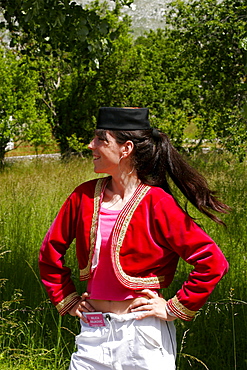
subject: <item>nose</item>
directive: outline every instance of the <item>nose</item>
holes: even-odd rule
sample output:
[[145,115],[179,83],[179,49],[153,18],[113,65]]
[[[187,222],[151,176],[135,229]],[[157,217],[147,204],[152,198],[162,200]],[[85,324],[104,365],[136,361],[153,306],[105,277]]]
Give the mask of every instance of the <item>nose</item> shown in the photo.
[[88,148],[92,150],[94,149],[94,140],[93,138],[89,144],[88,143]]

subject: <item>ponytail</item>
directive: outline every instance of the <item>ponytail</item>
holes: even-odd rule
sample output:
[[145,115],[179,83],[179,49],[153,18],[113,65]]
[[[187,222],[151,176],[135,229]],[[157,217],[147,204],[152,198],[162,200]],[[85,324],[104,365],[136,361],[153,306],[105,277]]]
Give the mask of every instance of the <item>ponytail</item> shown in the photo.
[[160,133],[161,137],[160,143],[157,149],[162,157],[166,159],[166,166],[167,172],[174,183],[191,203],[201,212],[206,215],[214,221],[221,224],[225,224],[222,220],[212,213],[211,210],[220,213],[228,213],[230,207],[219,201],[215,195],[215,192],[210,189],[209,188],[207,181],[199,172],[188,164],[172,145],[166,134]]
[[[206,179],[195,169],[189,165],[172,145],[167,135],[155,129],[149,130],[119,131],[108,131],[115,138],[117,143],[122,144],[130,139],[134,144],[134,148],[132,158],[132,163],[137,173],[138,178],[144,183],[149,185],[162,187],[167,193],[172,194],[167,177],[170,177],[174,183],[190,202],[201,212],[216,222],[224,225],[223,221],[210,211],[215,211],[219,213],[228,213],[229,207],[217,199],[214,191],[210,190]],[[105,130],[96,130],[96,135],[107,141]]]

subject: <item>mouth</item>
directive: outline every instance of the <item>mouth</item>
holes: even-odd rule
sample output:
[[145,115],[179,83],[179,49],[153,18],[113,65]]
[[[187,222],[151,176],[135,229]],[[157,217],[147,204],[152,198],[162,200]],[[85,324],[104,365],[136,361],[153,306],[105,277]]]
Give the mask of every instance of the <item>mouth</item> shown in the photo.
[[93,161],[97,160],[101,157],[100,156],[93,155]]

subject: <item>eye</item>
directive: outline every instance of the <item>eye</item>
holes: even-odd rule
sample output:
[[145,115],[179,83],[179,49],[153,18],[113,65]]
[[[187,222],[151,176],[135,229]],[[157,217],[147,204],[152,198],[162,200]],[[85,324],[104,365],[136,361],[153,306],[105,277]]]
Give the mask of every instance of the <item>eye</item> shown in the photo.
[[106,138],[100,137],[98,136],[94,137],[96,138],[98,142],[108,144],[108,140],[107,142]]

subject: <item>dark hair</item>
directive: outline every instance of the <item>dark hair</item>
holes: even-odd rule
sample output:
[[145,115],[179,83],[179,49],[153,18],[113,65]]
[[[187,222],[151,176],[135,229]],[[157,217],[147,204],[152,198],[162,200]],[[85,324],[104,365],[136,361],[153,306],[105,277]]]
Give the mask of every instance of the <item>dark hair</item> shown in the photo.
[[127,140],[131,140],[134,144],[134,148],[132,156],[132,163],[137,173],[138,177],[143,183],[154,186],[158,186],[162,188],[167,192],[171,194],[171,190],[168,181],[168,175],[175,184],[190,202],[201,212],[217,223],[224,224],[217,216],[210,212],[212,210],[221,213],[226,213],[231,209],[216,198],[215,192],[209,189],[207,181],[199,172],[187,163],[171,143],[167,135],[155,129],[145,130],[124,131],[116,130],[96,130],[96,135],[107,142],[106,132],[109,132],[115,139],[118,144],[124,144]]

